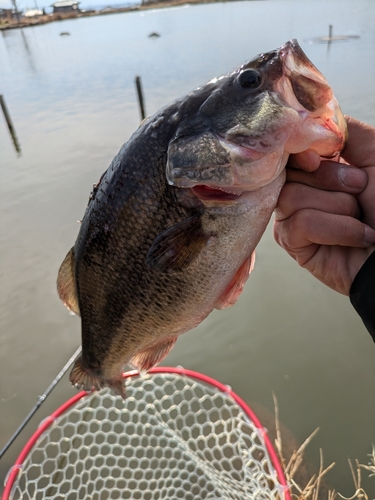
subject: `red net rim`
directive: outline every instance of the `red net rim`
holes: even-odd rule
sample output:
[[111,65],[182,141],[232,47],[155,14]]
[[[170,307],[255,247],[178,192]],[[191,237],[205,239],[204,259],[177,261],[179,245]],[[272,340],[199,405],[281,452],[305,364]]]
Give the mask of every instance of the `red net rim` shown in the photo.
[[[177,374],[190,377],[196,379],[214,387],[227,394],[236,402],[261,434],[277,476],[279,482],[284,491],[284,496],[285,500],[291,500],[289,488],[283,469],[276,452],[267,433],[267,429],[265,429],[258,418],[248,405],[228,386],[210,377],[195,371],[179,367],[154,367],[147,373],[168,373]],[[45,418],[23,448],[15,463],[9,471],[4,490],[2,500],[9,500],[11,491],[18,474],[26,458],[38,439],[58,417],[84,397],[91,393],[84,391],[80,391],[54,411],[51,415]],[[139,372],[135,370],[123,373],[123,379],[139,376]]]

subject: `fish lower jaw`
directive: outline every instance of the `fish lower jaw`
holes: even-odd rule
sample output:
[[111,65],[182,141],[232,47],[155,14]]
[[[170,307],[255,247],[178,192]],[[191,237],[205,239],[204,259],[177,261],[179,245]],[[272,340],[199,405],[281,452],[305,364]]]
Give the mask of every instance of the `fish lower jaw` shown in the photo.
[[237,200],[244,193],[244,189],[240,188],[232,187],[213,187],[208,185],[202,184],[198,184],[191,188],[192,193],[203,202],[211,201],[226,202],[232,202]]

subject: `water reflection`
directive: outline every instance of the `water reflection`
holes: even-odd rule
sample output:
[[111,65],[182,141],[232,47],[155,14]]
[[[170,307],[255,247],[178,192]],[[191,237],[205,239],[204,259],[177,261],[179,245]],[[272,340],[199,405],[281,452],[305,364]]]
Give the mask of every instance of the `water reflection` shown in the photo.
[[19,156],[21,155],[21,149],[12,120],[8,109],[6,105],[4,97],[0,94],[0,105],[11,136],[15,149]]
[[36,68],[35,65],[32,51],[30,47],[23,29],[20,29],[22,41],[22,46],[24,47],[25,51],[26,58],[29,64],[30,68],[32,72],[36,72]]
[[[1,30],[2,35],[5,47],[9,53],[9,56],[15,60],[15,64],[25,63],[29,73],[36,73],[37,70],[34,56],[32,46],[28,40],[29,34],[26,34],[24,29],[20,28],[20,29],[5,30]],[[32,28],[29,28],[29,32]]]

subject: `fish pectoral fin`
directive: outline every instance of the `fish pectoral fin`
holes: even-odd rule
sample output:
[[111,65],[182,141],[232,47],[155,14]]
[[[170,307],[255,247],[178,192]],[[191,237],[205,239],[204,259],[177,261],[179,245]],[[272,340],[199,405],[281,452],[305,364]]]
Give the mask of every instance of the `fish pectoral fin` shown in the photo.
[[203,231],[201,223],[201,215],[197,214],[173,226],[162,233],[155,239],[148,252],[146,259],[146,263],[150,268],[163,272],[180,272],[189,267],[206,245],[210,235]]
[[133,356],[130,361],[129,364],[135,368],[139,371],[148,371],[154,366],[162,361],[168,354],[173,347],[177,339],[177,336],[165,342],[158,344],[140,352]]
[[70,382],[77,388],[87,391],[99,390],[105,387],[108,387],[113,390],[124,399],[126,399],[126,393],[125,382],[121,373],[115,379],[106,379],[95,374],[89,369],[85,367],[82,360],[82,355],[76,361],[70,375]]
[[220,310],[225,308],[230,307],[235,304],[243,290],[245,284],[254,266],[255,258],[255,252],[253,252],[244,262],[238,270],[231,282],[224,292],[219,298],[215,304],[215,308]]
[[73,247],[68,253],[60,267],[58,274],[57,282],[57,286],[58,294],[60,298],[64,304],[69,310],[78,315],[80,314],[77,293],[74,276],[75,260],[74,251]]

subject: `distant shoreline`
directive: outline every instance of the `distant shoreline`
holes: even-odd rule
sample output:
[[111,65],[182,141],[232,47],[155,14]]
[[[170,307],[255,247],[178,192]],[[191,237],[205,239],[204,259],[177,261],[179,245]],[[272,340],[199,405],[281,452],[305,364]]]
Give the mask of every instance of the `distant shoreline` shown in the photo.
[[0,30],[18,29],[35,26],[57,21],[61,21],[69,19],[75,19],[79,18],[113,14],[118,13],[132,12],[159,8],[163,8],[188,4],[195,4],[214,3],[221,0],[166,0],[153,3],[131,7],[126,7],[112,8],[104,10],[91,10],[79,12],[46,14],[35,18],[26,19],[22,18],[19,22],[13,19],[10,23],[0,24]]

